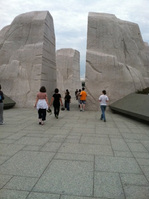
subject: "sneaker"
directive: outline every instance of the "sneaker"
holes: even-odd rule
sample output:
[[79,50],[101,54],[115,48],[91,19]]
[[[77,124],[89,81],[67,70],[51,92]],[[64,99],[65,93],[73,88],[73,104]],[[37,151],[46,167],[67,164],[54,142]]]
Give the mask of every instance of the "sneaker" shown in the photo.
[[82,109],[79,110],[82,111]]
[[54,116],[58,119],[58,115]]

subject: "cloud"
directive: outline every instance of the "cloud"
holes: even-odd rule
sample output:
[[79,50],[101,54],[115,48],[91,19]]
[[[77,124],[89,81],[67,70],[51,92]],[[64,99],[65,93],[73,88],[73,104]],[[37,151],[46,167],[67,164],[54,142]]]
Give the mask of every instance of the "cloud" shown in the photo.
[[113,14],[120,19],[130,21],[138,24],[140,28],[142,35],[144,41],[149,42],[149,11],[148,13],[149,1],[147,0],[125,0],[121,1],[117,0],[72,0],[57,0],[53,1],[45,0],[25,0],[27,1],[19,0],[7,0],[1,1],[0,24],[0,29],[7,25],[9,25],[16,16],[23,13],[33,11],[37,11],[48,10],[53,17],[55,33],[56,37],[56,49],[65,48],[73,48],[79,51],[81,56],[81,75],[83,76],[85,69],[85,60],[87,37],[87,30],[88,12],[98,12]]

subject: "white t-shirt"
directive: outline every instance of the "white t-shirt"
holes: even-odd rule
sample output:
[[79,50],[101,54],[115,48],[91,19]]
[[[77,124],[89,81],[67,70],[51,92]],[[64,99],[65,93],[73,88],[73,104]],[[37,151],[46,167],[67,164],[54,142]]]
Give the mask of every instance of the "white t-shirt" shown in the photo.
[[99,99],[100,101],[100,105],[107,105],[107,101],[109,101],[109,99],[107,95],[100,95]]

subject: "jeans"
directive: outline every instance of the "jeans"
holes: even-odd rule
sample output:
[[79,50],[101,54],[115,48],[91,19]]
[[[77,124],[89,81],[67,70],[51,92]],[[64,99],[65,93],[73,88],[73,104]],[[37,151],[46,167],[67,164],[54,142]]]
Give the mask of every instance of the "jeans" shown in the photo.
[[105,114],[106,109],[106,105],[101,105],[100,107],[102,112],[101,117],[102,120],[103,118],[105,122],[106,121]]
[[68,102],[66,102],[66,107],[69,112],[70,109],[70,103]]

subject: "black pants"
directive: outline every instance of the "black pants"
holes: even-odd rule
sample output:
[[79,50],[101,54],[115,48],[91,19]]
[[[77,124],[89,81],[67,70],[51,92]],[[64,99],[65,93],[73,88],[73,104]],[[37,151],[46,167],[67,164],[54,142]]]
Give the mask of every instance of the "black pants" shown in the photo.
[[58,117],[60,109],[60,105],[54,105],[54,111],[55,117],[57,115]]
[[38,111],[39,119],[43,119],[41,120],[44,121],[46,120],[46,109],[39,109]]

